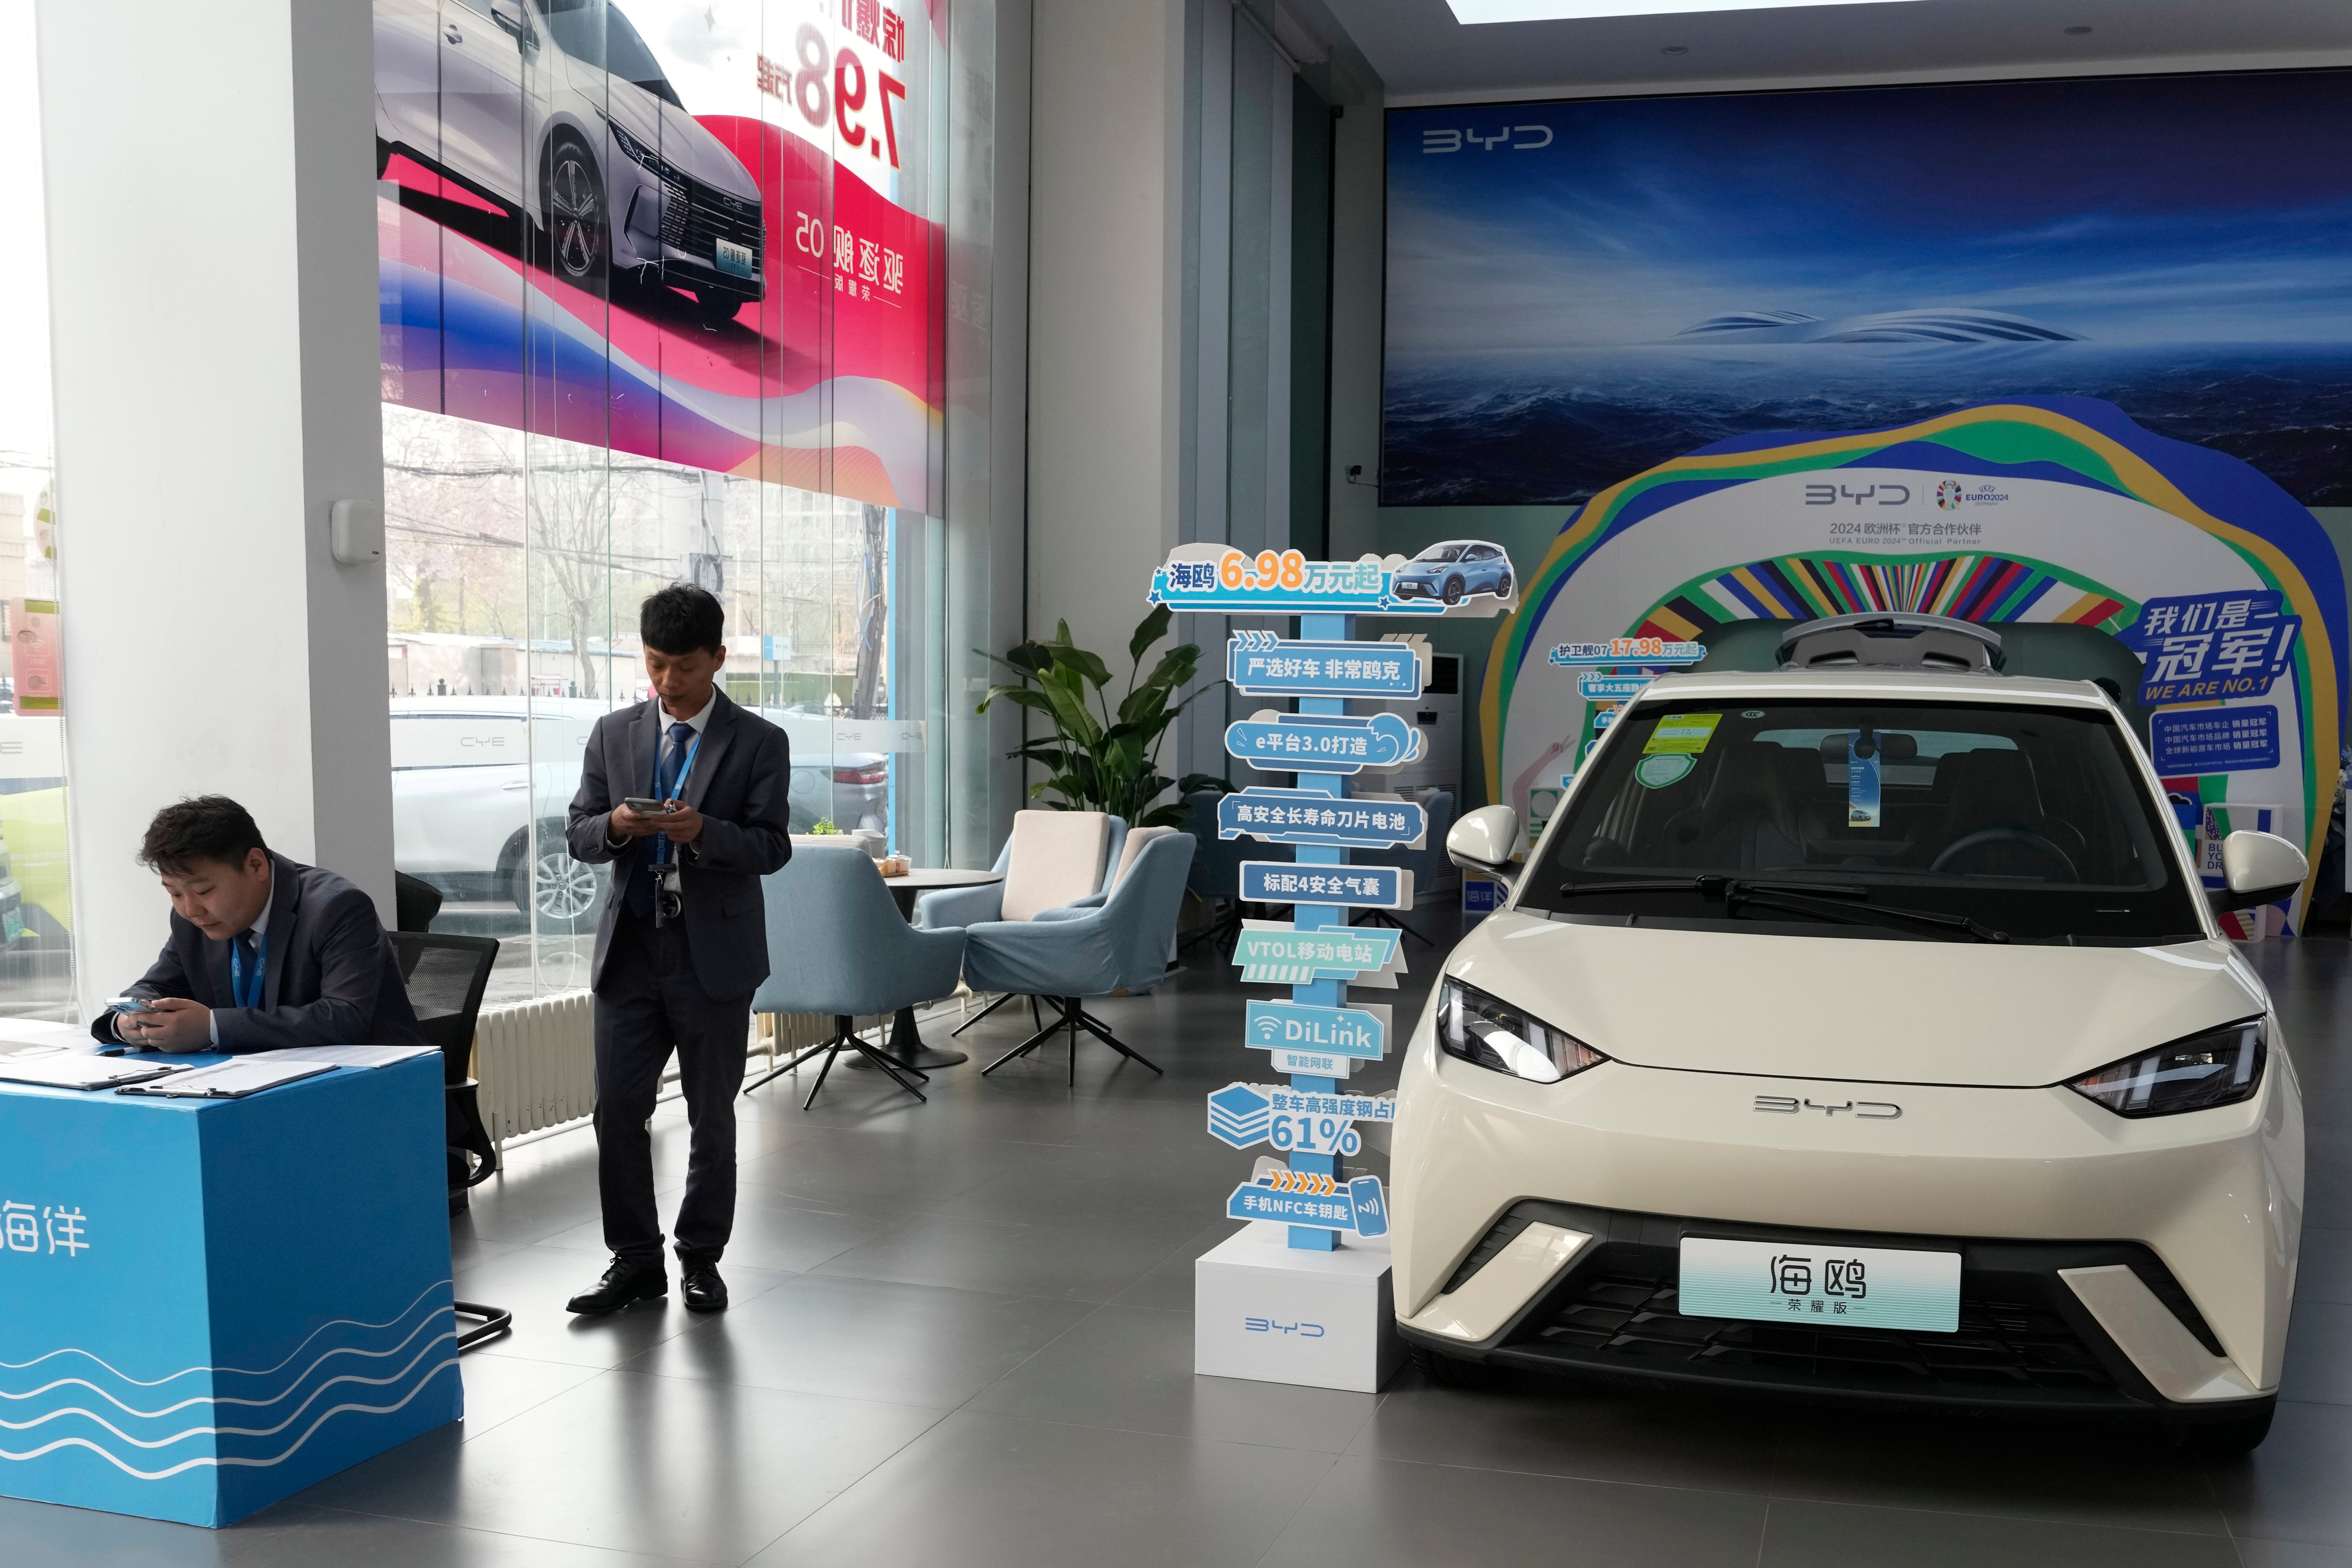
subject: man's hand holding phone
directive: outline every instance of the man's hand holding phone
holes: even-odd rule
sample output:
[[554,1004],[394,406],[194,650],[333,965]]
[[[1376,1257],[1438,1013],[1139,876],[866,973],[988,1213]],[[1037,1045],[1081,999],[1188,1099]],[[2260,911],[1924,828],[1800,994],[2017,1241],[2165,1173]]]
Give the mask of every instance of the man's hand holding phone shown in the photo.
[[669,830],[670,816],[664,808],[665,803],[646,797],[627,797],[610,813],[610,833],[614,838],[635,838],[651,837]]
[[143,1049],[179,1054],[211,1049],[209,1009],[191,999],[177,997],[151,998],[143,1011],[118,1011],[113,1021],[118,1038]]

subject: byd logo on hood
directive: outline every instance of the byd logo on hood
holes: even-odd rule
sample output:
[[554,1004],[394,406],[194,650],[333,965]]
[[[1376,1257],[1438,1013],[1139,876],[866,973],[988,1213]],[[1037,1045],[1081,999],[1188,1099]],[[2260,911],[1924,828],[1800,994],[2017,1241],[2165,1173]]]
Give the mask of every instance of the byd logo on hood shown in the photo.
[[1507,150],[1523,151],[1538,150],[1551,145],[1554,134],[1549,127],[1538,125],[1503,127],[1490,135],[1481,135],[1476,130],[1434,129],[1423,132],[1423,151],[1424,154],[1454,153],[1463,150],[1466,142],[1486,152],[1495,151],[1499,143]]

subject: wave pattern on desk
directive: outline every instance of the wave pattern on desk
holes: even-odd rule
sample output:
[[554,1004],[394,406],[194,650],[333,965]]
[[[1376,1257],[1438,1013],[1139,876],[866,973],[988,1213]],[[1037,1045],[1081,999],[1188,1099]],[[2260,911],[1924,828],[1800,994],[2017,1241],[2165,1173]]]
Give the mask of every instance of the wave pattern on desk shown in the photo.
[[[449,1297],[452,1282],[446,1279],[430,1288],[398,1316],[382,1324],[342,1319],[315,1330],[290,1356],[269,1369],[193,1366],[152,1381],[129,1377],[89,1352],[69,1347],[23,1363],[0,1363],[0,1373],[24,1373],[57,1362],[47,1379],[20,1388],[23,1378],[0,1377],[0,1460],[30,1461],[68,1447],[88,1448],[136,1479],[159,1480],[201,1466],[270,1468],[291,1458],[329,1420],[341,1415],[384,1415],[404,1408],[457,1362],[457,1331]],[[209,1378],[210,1389],[149,1409],[155,1389],[189,1376]]]

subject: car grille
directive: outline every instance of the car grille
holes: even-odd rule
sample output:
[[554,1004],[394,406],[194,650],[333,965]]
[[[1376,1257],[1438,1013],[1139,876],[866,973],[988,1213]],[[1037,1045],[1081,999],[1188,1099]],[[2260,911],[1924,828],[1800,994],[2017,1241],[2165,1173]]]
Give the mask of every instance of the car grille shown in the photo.
[[664,183],[665,196],[661,237],[664,244],[696,257],[714,257],[718,239],[725,239],[748,247],[757,259],[763,252],[763,234],[759,203],[731,196],[698,182],[667,179]]
[[[2060,1268],[2117,1265],[2128,1266],[2209,1350],[2221,1354],[2217,1339],[2182,1288],[2151,1250],[2141,1244],[1864,1235],[1774,1228],[1525,1199],[1501,1216],[1462,1261],[1444,1289],[1456,1291],[1532,1222],[1557,1225],[1594,1237],[1559,1279],[1476,1355],[1490,1361],[1639,1379],[1740,1384],[1787,1392],[1905,1398],[1950,1404],[2144,1408],[2160,1401],[2058,1278]],[[1959,1322],[1949,1334],[1687,1315],[1678,1306],[1679,1244],[1685,1234],[1959,1251],[1962,1257]]]
[[1528,1349],[1555,1348],[1579,1361],[1610,1363],[1630,1373],[1680,1368],[1757,1374],[1772,1383],[1820,1384],[1835,1389],[1994,1396],[2019,1392],[2084,1395],[2104,1402],[2117,1393],[2114,1381],[2066,1321],[2043,1307],[1963,1294],[1957,1333],[1934,1334],[1700,1318],[1680,1313],[1675,1279],[1620,1259],[1617,1266],[1579,1277],[1574,1294],[1537,1333]]

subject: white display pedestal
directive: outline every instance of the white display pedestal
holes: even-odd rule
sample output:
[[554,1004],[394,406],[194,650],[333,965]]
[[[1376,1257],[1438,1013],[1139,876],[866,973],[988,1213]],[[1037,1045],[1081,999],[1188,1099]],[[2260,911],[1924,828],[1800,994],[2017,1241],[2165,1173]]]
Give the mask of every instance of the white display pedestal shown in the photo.
[[1395,1331],[1390,1252],[1385,1239],[1344,1239],[1337,1251],[1292,1250],[1285,1226],[1255,1222],[1198,1258],[1195,1267],[1195,1373],[1369,1393],[1376,1392],[1403,1359],[1403,1347]]

